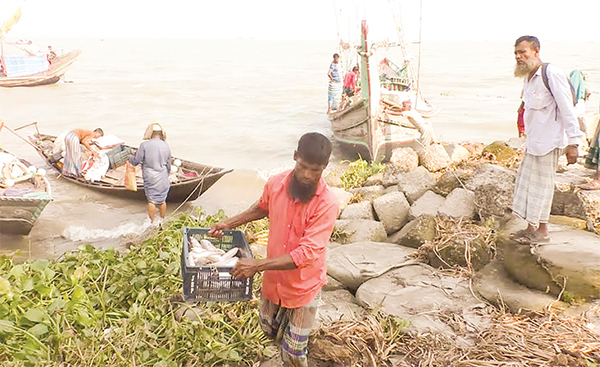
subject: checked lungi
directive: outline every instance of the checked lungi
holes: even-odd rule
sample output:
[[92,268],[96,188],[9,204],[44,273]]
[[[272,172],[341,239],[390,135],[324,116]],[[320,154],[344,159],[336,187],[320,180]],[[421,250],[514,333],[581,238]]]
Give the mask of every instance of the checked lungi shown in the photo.
[[554,192],[554,186],[558,160],[562,150],[558,148],[543,156],[534,156],[526,153],[519,169],[515,185],[515,191],[513,205],[513,212],[520,217],[526,220],[531,225],[536,226],[540,223],[547,223],[549,220]]
[[342,93],[342,84],[343,83],[339,82],[330,81],[328,87],[328,107],[331,109],[337,109],[338,105],[338,101],[341,97]]
[[319,294],[314,301],[304,307],[296,309],[290,309],[284,308],[268,300],[263,296],[261,300],[259,319],[260,325],[267,337],[274,340],[276,343],[281,345],[281,355],[285,367],[307,367],[307,350],[309,334],[316,325],[316,320],[319,300],[321,299]]
[[77,177],[81,177],[81,168],[82,164],[81,160],[82,154],[80,143],[80,139],[78,135],[71,131],[65,137],[65,155],[63,163],[62,174],[66,176]]

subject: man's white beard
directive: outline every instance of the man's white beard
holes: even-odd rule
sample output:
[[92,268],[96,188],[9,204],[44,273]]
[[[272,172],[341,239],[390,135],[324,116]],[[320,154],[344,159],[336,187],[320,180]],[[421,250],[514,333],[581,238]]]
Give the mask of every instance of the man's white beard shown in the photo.
[[516,77],[524,77],[528,76],[531,72],[535,70],[536,67],[535,62],[533,59],[529,59],[531,60],[521,62],[517,62],[516,66],[515,64],[514,75]]

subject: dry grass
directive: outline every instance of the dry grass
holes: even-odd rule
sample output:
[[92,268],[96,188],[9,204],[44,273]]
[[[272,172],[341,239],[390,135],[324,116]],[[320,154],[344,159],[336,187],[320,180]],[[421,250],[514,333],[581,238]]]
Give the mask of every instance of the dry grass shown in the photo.
[[[589,317],[594,317],[598,311],[597,307],[577,317],[556,314],[549,311],[545,313],[523,313],[515,316],[488,306],[479,309],[480,316],[489,320],[489,326],[483,330],[476,331],[464,317],[456,313],[436,315],[456,331],[457,337],[450,337],[434,333],[413,334],[405,332],[402,324],[397,323],[391,330],[385,322],[390,317],[367,315],[362,320],[337,322],[324,325],[311,335],[310,353],[313,358],[335,362],[337,366],[444,367],[448,366],[467,367],[523,366],[597,366],[600,361],[600,338],[593,330]],[[464,342],[457,342],[459,338]]]

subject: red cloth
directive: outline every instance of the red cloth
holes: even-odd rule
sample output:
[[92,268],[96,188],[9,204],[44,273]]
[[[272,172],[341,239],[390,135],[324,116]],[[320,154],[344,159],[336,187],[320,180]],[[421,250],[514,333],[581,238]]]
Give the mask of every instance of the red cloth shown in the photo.
[[525,133],[524,116],[525,109],[524,108],[520,110],[518,114],[517,124],[518,128],[519,136],[521,136]]
[[343,87],[344,88],[346,88],[354,90],[356,85],[356,76],[357,74],[353,71],[349,71],[344,78]]
[[285,308],[298,308],[306,306],[313,301],[327,281],[326,249],[337,217],[339,213],[339,202],[334,194],[321,177],[314,197],[306,204],[298,200],[294,200],[288,192],[292,171],[287,171],[271,177],[266,184],[258,204],[260,208],[268,212],[270,224],[267,252],[267,258],[271,259],[276,258],[289,254],[297,268],[293,270],[265,271],[262,286],[262,293],[268,300]]

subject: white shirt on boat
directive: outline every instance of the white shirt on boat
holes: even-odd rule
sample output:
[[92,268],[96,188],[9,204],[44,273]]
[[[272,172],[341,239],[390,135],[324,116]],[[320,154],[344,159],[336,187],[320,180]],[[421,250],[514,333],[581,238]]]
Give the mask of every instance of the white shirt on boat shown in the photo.
[[529,81],[526,77],[523,89],[523,99],[525,103],[525,111],[524,118],[527,143],[526,148],[527,153],[536,156],[543,156],[557,148],[561,149],[568,145],[578,144],[583,134],[580,130],[572,100],[572,96],[567,78],[558,67],[549,64],[547,68],[548,81],[552,94],[544,84],[542,76],[541,65]]

